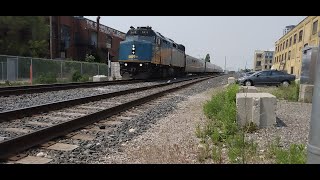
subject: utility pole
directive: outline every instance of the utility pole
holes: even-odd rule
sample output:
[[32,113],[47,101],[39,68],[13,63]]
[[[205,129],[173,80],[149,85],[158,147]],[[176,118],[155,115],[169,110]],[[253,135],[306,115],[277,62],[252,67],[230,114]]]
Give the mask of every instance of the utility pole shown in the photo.
[[97,51],[99,48],[98,43],[99,45],[98,41],[99,43],[99,32],[100,26],[99,28],[100,24],[100,16],[98,16],[97,19]]
[[226,73],[226,55],[225,57],[225,69],[224,67]]
[[50,24],[50,58],[53,59],[53,54],[52,50],[53,52],[53,48],[52,45],[53,44],[52,40],[53,42],[52,37],[52,16],[49,16]]
[[246,70],[247,64],[247,60],[245,66],[245,72]]
[[[312,104],[312,109],[309,134],[308,143],[307,163],[310,164],[320,164],[320,130],[319,132],[320,126],[320,113],[319,109],[320,105],[320,95],[319,97],[320,91],[320,63],[316,63],[315,77],[313,93]],[[320,50],[319,48],[318,53],[317,62],[319,62],[320,58]],[[320,31],[318,35],[320,39]],[[319,47],[320,49],[320,44]]]

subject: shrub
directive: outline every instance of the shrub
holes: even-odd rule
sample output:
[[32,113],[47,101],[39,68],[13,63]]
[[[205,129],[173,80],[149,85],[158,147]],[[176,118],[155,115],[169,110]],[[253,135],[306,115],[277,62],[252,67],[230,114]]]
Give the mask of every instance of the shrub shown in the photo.
[[57,75],[53,73],[49,73],[45,74],[40,74],[38,78],[36,78],[35,82],[41,84],[48,84],[57,83]]
[[79,71],[75,71],[72,75],[72,80],[73,82],[77,82],[81,80],[80,79],[82,78],[82,76]]
[[279,99],[282,99],[290,101],[298,101],[299,97],[299,92],[300,84],[298,83],[293,82],[287,87],[279,86],[281,87],[279,87],[271,93],[274,95]]

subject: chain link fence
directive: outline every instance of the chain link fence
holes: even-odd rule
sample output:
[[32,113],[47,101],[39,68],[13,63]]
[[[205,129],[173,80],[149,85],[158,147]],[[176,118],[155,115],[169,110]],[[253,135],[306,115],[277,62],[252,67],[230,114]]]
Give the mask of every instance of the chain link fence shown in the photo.
[[91,63],[75,61],[57,60],[37,58],[26,57],[16,56],[0,55],[0,81],[11,81],[9,82],[23,81],[30,82],[31,77],[34,83],[41,83],[41,79],[52,78],[53,82],[61,83],[74,81],[75,76],[82,77],[87,77],[85,81],[86,81],[92,78],[92,76],[99,75],[108,75],[108,68],[107,64],[97,63]]

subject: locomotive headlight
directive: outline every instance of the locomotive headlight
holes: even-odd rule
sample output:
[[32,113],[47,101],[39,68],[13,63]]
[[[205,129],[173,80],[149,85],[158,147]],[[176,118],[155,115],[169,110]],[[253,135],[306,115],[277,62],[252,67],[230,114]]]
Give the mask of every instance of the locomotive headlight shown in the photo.
[[132,45],[132,53],[134,56],[135,52],[135,45]]
[[141,68],[141,66],[144,64],[139,64]]
[[124,65],[127,66],[129,64],[125,63]]

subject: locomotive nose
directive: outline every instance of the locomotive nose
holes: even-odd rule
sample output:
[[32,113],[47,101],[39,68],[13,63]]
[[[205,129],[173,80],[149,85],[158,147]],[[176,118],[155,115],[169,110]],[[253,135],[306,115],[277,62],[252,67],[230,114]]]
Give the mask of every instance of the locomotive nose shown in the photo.
[[152,57],[152,51],[153,51],[152,47],[152,43],[150,42],[135,40],[131,41],[127,41],[123,42],[120,43],[119,57],[119,61],[151,61]]

